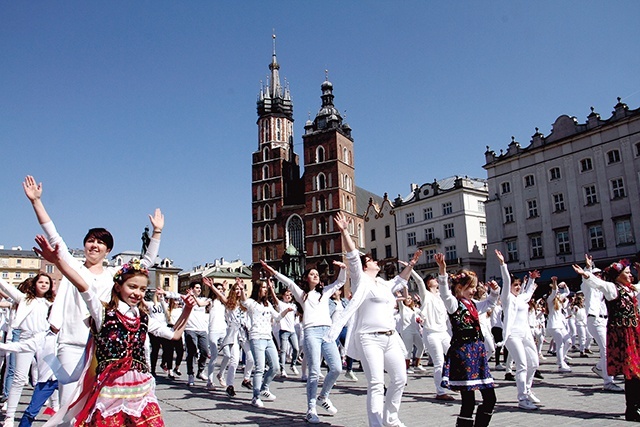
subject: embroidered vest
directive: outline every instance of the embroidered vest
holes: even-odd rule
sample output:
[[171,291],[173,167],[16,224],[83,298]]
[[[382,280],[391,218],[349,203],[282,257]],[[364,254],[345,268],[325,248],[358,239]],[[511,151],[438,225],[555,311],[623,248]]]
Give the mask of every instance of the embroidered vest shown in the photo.
[[139,321],[127,317],[114,310],[105,311],[103,325],[99,333],[95,334],[96,354],[98,365],[96,371],[98,375],[112,362],[128,357],[133,358],[131,368],[147,374],[148,368],[145,355],[144,347],[148,326],[148,315],[144,313],[140,313]]
[[638,327],[638,313],[637,298],[633,289],[619,283],[614,283],[618,292],[618,296],[616,299],[606,302],[608,313],[608,326],[617,327]]
[[458,300],[459,307],[453,314],[449,314],[453,334],[452,339],[452,343],[466,343],[484,340],[480,327],[479,319],[477,311],[473,302],[469,300]]

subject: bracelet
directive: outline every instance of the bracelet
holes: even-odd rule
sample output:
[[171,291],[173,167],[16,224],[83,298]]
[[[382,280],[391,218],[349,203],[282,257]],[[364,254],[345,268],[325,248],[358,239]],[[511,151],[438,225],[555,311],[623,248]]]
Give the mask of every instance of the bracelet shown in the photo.
[[153,234],[161,234],[162,232],[162,230],[159,231],[154,229],[153,232]]

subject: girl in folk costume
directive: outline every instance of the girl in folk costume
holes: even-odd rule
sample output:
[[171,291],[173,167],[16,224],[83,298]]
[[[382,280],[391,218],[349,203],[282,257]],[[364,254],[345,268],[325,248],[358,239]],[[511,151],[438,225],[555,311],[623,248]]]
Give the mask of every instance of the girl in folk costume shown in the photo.
[[[17,306],[11,324],[12,331],[19,331],[19,341],[25,341],[37,334],[49,330],[49,324],[47,320],[48,313],[54,299],[53,288],[53,282],[50,276],[46,274],[40,274],[23,282],[24,293],[0,279],[0,290],[11,298]],[[8,395],[6,416],[3,427],[14,427],[14,415],[29,374],[31,365],[35,354],[34,350],[15,354],[15,367],[13,381]]]
[[194,302],[193,295],[185,299],[186,304],[181,317],[172,329],[150,316],[143,299],[149,282],[148,271],[136,261],[126,264],[116,273],[110,302],[105,304],[85,281],[82,276],[66,263],[58,248],[52,248],[44,236],[38,235],[35,240],[41,249],[33,248],[49,262],[54,263],[80,293],[91,315],[90,323],[94,341],[93,362],[91,366],[87,365],[79,383],[81,388],[78,399],[50,419],[46,426],[55,426],[75,418],[75,426],[145,426],[156,427],[164,425],[155,392],[155,382],[145,359],[145,342],[148,332],[169,339],[178,339],[181,335]]
[[[479,315],[494,307],[498,298],[498,284],[493,281],[487,283],[491,291],[486,299],[476,304],[472,300],[477,284],[477,276],[473,271],[463,270],[451,277],[447,276],[445,259],[443,253],[437,253],[434,258],[439,267],[439,279],[440,295],[445,304],[451,324],[453,333],[450,346],[444,368],[443,383],[452,389],[460,391],[462,403],[456,426],[481,427],[488,426],[492,416],[496,401],[493,378],[491,376],[479,320]],[[474,424],[473,414],[475,403],[475,390],[480,390],[483,402],[478,408]],[[451,290],[447,283],[451,279]]]
[[[625,379],[625,390],[626,408],[625,417],[626,421],[640,422],[640,315],[638,309],[638,286],[633,284],[634,279],[631,273],[628,260],[622,260],[612,264],[604,270],[603,280],[576,265],[572,266],[576,272],[583,277],[586,286],[600,290],[605,297],[608,311],[607,328],[607,372],[609,376],[623,375]],[[636,263],[635,268],[640,272],[640,264]]]

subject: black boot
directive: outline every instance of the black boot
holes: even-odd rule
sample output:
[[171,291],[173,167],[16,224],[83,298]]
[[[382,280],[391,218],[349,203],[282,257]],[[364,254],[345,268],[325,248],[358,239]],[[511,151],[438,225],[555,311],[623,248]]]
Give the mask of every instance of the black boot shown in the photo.
[[474,426],[474,422],[473,418],[468,418],[460,417],[460,416],[457,418],[456,427],[472,427]]
[[483,405],[480,405],[477,410],[474,426],[475,427],[488,427],[493,414],[493,412],[486,412],[482,406]]
[[635,379],[631,380],[625,380],[625,398],[626,402],[625,421],[640,422],[640,380]]

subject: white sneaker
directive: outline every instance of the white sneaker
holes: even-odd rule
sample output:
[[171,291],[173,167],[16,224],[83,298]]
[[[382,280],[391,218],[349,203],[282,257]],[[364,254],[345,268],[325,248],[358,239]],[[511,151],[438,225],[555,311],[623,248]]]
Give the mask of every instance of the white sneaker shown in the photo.
[[324,373],[323,375],[321,371],[320,373],[319,371],[318,376],[319,381],[320,379],[324,379],[325,378]]
[[203,381],[209,381],[209,380],[207,376],[204,372],[205,371],[202,371],[198,373],[196,377],[197,378]]
[[254,397],[251,402],[252,406],[260,408],[263,408],[264,406],[264,405],[261,399],[257,397]]
[[569,367],[560,367],[557,372],[562,373],[568,373],[572,372],[571,368]]
[[614,383],[612,382],[604,385],[603,389],[606,391],[613,392],[618,392],[616,393],[624,392],[624,389],[623,389]]
[[420,372],[426,372],[426,368],[422,367],[424,366],[418,365],[420,366],[416,366],[415,369]]
[[291,366],[291,372],[295,375],[299,375],[299,372],[295,365],[293,366]]
[[306,413],[305,420],[305,421],[309,423],[314,424],[320,423],[320,421],[318,415],[314,412],[310,411]]
[[334,415],[338,412],[337,409],[328,398],[324,398],[318,397],[317,401],[317,405],[321,407],[325,410],[331,415]]
[[505,371],[506,369],[506,368],[503,364],[499,364],[495,366],[494,370],[497,371]]
[[14,419],[12,418],[10,419],[5,419],[2,425],[2,427],[14,427],[15,425]]
[[524,399],[520,400],[519,399],[518,407],[522,409],[529,410],[535,410],[540,409],[535,405],[527,398]]
[[415,372],[410,368],[409,367],[406,371],[407,374],[412,374]]
[[216,388],[215,383],[214,385],[211,381],[207,382],[206,389],[209,390],[215,390]]
[[352,371],[348,371],[345,373],[345,377],[351,381],[355,381],[354,382],[358,381],[358,379],[354,372]]
[[192,375],[188,375],[188,380],[187,385],[190,386],[194,386],[195,384],[195,378],[193,374]]
[[288,374],[287,374],[285,369],[283,368],[280,373],[280,377],[284,378],[288,378]]
[[534,395],[533,392],[529,392],[527,396],[529,401],[535,404],[537,404],[541,403],[541,400]]
[[218,373],[216,376],[217,379],[219,383],[222,387],[226,387],[227,386],[226,382],[224,378],[221,374],[222,373]]
[[274,401],[276,400],[276,396],[267,389],[260,391],[260,398],[266,401]]

